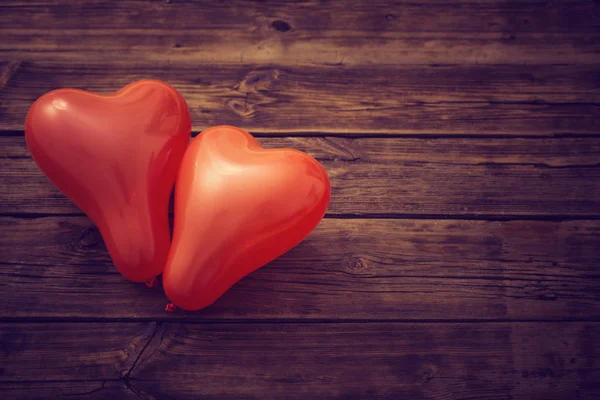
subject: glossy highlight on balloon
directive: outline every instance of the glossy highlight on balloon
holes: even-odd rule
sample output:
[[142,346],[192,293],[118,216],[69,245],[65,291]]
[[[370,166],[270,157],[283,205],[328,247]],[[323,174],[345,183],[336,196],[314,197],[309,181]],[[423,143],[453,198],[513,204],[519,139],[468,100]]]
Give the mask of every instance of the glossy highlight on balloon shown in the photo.
[[77,89],[59,89],[43,95],[30,108],[25,124],[25,134],[27,145],[36,163],[54,185],[58,188],[89,216],[99,229],[115,266],[127,279],[137,282],[149,281],[161,273],[165,264],[170,244],[168,209],[170,196],[181,160],[190,141],[191,121],[186,101],[174,88],[163,82],[151,80],[142,80],[130,84],[113,94],[101,95]]
[[173,239],[163,277],[163,286],[168,297],[176,306],[186,310],[199,310],[211,304],[243,277],[283,254],[303,240],[318,224],[324,216],[330,200],[330,184],[326,171],[315,159],[300,151],[289,149],[265,149],[246,131],[232,126],[218,126],[205,130],[191,142],[183,158],[175,189],[175,217]]

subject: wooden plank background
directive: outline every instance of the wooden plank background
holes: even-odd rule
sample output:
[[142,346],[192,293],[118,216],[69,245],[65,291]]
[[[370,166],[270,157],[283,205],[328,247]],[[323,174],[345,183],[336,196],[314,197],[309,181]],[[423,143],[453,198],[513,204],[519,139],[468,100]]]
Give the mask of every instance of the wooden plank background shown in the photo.
[[[8,0],[0,2],[0,353],[0,399],[83,398],[205,398],[518,399],[600,399],[600,124],[600,4],[596,1],[480,0],[372,1],[124,1]],[[139,78],[163,79],[179,89],[189,103],[194,134],[215,124],[237,125],[254,133],[265,147],[290,147],[308,152],[324,165],[332,181],[332,202],[324,221],[301,245],[243,280],[210,307],[197,313],[164,313],[167,300],[159,286],[152,289],[125,281],[113,266],[95,226],[45,179],[29,155],[23,137],[23,120],[32,102],[45,92],[64,86],[109,93]]]
[[[458,399],[476,394],[481,398],[528,398],[533,393],[543,399],[588,398],[600,378],[600,373],[590,361],[589,351],[598,353],[600,345],[596,339],[600,331],[599,323],[449,323],[441,325],[434,323],[333,323],[188,324],[182,323],[111,323],[102,324],[70,323],[57,324],[39,323],[0,325],[3,341],[12,349],[7,360],[16,362],[5,378],[19,381],[3,384],[0,388],[8,394],[35,390],[36,394],[80,396],[89,391],[101,398],[117,395],[123,397],[132,392],[142,398],[197,398],[199,392],[204,398],[265,398],[265,387],[269,388],[268,398],[305,399],[307,387],[319,398],[397,398],[398,394],[411,398]],[[67,380],[75,375],[90,378],[84,382]],[[50,382],[62,380],[63,385],[59,390]],[[142,350],[138,348],[143,341],[148,343]],[[114,332],[120,332],[118,341]],[[131,375],[132,366],[137,373]]]
[[[582,318],[595,320],[600,317],[597,260],[600,243],[600,221],[496,221],[388,219],[327,219],[301,244],[282,257],[243,280],[211,307],[196,313],[164,314],[167,299],[159,288],[153,289],[125,281],[113,266],[97,231],[85,217],[61,216],[36,218],[0,217],[0,225],[6,234],[0,243],[5,252],[2,284],[5,288],[5,302],[0,304],[0,315],[16,318],[123,318],[203,320],[210,319],[349,319],[374,320],[483,319],[520,320]],[[327,245],[335,237],[335,246]]]
[[[552,217],[566,216],[593,217],[600,213],[600,142],[597,138],[533,139],[438,139],[432,140],[392,138],[386,140],[370,138],[354,139],[332,137],[304,138],[259,138],[264,147],[291,147],[305,151],[317,158],[326,168],[332,182],[332,203],[328,211],[328,215],[395,216],[450,216],[511,218]],[[0,195],[0,213],[10,215],[29,213],[82,214],[79,210],[53,186],[47,184],[47,180],[31,159],[25,146],[23,135],[0,138],[0,166],[0,175],[9,186]]]
[[384,66],[371,64],[354,66],[289,66],[278,63],[266,65],[247,64],[198,66],[176,61],[124,61],[116,63],[107,74],[106,65],[86,60],[6,63],[4,74],[11,77],[3,88],[3,95],[13,100],[0,107],[0,120],[5,129],[20,130],[27,111],[32,102],[51,87],[76,87],[99,91],[111,91],[134,80],[149,77],[165,80],[181,91],[189,105],[195,131],[226,122],[262,134],[288,134],[387,135],[406,134],[439,135],[443,134],[494,135],[597,134],[600,107],[597,87],[600,83],[596,66],[532,66],[522,65],[504,67],[469,65]]

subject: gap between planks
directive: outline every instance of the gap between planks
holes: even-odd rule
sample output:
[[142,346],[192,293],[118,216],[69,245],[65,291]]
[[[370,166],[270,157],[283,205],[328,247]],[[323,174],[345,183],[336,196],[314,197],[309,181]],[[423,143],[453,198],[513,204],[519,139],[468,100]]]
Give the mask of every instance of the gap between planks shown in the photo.
[[[600,214],[594,215],[572,215],[568,214],[560,215],[545,215],[533,214],[523,215],[509,214],[505,215],[499,214],[482,215],[466,214],[398,214],[394,213],[382,214],[371,214],[367,213],[353,214],[345,214],[329,213],[324,215],[324,219],[362,219],[366,220],[370,219],[389,220],[440,220],[481,221],[497,221],[501,222],[518,221],[548,221],[552,222],[571,221],[590,221],[600,220]],[[16,213],[0,213],[0,217],[8,217],[24,219],[35,219],[51,217],[81,217],[86,216],[83,212],[79,213],[28,213],[24,212]],[[169,216],[173,217],[173,212],[169,212]]]
[[[0,317],[0,323],[5,324],[16,323],[29,323],[33,324],[46,323],[68,324],[75,323],[156,323],[200,325],[223,324],[284,324],[307,325],[362,324],[481,324],[557,323],[579,323],[586,322],[595,323],[600,322],[600,317],[553,319],[476,319],[352,319],[311,319],[289,318],[266,318],[244,319],[233,319],[229,318],[221,319],[210,318],[205,320],[191,319],[175,319],[167,316],[163,318],[152,317],[126,318],[111,318],[103,317],[93,318],[87,317],[83,318],[75,317]],[[192,312],[189,317],[194,317]]]
[[[573,133],[557,133],[540,135],[530,134],[466,134],[450,133],[446,134],[432,133],[404,133],[400,132],[378,133],[370,133],[361,131],[351,132],[326,132],[305,130],[301,131],[288,130],[282,131],[261,131],[251,130],[251,134],[257,138],[307,138],[325,138],[330,137],[350,139],[421,139],[425,140],[464,139],[484,139],[488,140],[525,139],[531,139],[544,140],[552,138],[556,139],[565,138],[576,138],[587,139],[600,138],[600,132],[591,134]],[[17,137],[24,136],[24,131],[20,130],[4,129],[0,128],[0,137]],[[193,129],[192,137],[198,136],[204,129]]]

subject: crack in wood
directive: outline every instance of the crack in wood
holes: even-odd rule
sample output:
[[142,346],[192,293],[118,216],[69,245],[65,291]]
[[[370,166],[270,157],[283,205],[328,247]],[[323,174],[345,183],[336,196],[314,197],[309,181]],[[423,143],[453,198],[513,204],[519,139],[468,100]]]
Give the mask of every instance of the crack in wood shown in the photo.
[[18,71],[22,65],[22,61],[12,61],[8,63],[3,72],[0,76],[0,90],[2,90]]
[[103,390],[107,382],[107,380],[105,380],[101,382],[101,386],[98,388],[94,389],[90,391],[78,393],[66,394],[62,396],[68,397],[73,396],[79,396],[90,395],[92,394],[100,391]]
[[359,151],[351,146],[349,140],[343,138],[327,137],[322,137],[321,141],[338,152],[341,154],[341,160],[350,162],[359,161],[362,157]]
[[129,390],[141,399],[144,400],[155,400],[156,398],[148,393],[142,390],[135,385],[133,383],[130,379],[125,381],[125,385],[128,390]]
[[121,378],[126,382],[129,380],[132,372],[135,368],[137,364],[141,357],[148,347],[157,333],[161,327],[161,322],[154,322],[155,326],[151,334],[134,361],[129,369],[125,373]]
[[160,339],[159,343],[162,342],[165,331],[163,328],[166,326],[160,322],[153,322],[155,326],[152,333],[137,356],[135,360],[129,369],[122,378],[121,378],[125,385],[125,387],[141,399],[146,400],[155,400],[155,397],[148,393],[137,387],[133,382],[136,379],[132,377],[132,373],[136,367],[139,363],[142,357],[146,352],[151,345],[158,333],[162,329],[161,339]]

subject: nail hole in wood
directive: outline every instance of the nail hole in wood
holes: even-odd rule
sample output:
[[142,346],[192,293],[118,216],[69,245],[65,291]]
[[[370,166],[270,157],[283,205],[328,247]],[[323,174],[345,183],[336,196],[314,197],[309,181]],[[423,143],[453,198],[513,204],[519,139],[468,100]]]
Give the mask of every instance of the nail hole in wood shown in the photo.
[[280,32],[286,32],[290,30],[291,28],[290,24],[285,21],[281,20],[274,20],[273,22],[272,20],[271,26],[276,30]]

